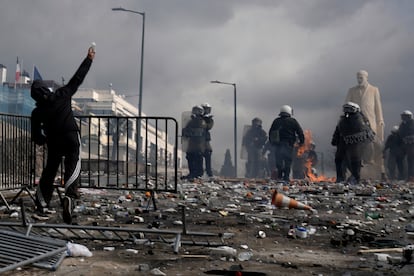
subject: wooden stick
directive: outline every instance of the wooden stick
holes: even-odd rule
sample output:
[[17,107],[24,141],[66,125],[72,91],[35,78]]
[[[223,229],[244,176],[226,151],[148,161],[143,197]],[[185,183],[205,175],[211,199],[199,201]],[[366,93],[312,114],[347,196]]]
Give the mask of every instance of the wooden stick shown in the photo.
[[209,255],[197,255],[194,254],[190,255],[180,255],[180,257],[185,258],[208,258],[211,256]]
[[401,253],[403,252],[403,248],[381,248],[377,249],[372,249],[360,250],[359,249],[358,254],[369,253],[373,253],[390,252],[396,252]]

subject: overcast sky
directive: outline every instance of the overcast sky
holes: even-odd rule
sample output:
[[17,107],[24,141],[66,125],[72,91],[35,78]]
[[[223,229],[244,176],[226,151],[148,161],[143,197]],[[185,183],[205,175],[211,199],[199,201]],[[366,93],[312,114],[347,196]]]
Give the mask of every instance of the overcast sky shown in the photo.
[[31,74],[34,63],[44,78],[60,81],[62,75],[67,81],[79,65],[92,41],[97,43],[95,62],[82,87],[106,89],[111,82],[117,93],[135,96],[127,98],[136,105],[138,101],[142,16],[132,13],[111,11],[115,6],[146,13],[143,91],[143,112],[152,116],[171,116],[180,121],[182,112],[206,101],[212,105],[215,121],[212,136],[214,167],[219,170],[224,158],[225,149],[229,148],[233,154],[233,126],[234,102],[232,86],[211,84],[211,79],[237,84],[237,102],[239,145],[243,126],[251,123],[252,118],[257,117],[263,119],[263,127],[267,132],[281,105],[288,104],[293,107],[295,116],[304,129],[311,129],[318,150],[330,155],[336,150],[329,144],[348,89],[356,84],[356,72],[361,69],[368,70],[370,83],[380,88],[387,136],[392,126],[399,123],[399,114],[406,109],[413,110],[414,58],[413,12],[414,0],[389,0],[196,0],[35,0],[2,1],[0,12],[0,31],[1,37],[0,62],[8,67],[8,81],[13,81],[17,55],[23,62],[23,67]]

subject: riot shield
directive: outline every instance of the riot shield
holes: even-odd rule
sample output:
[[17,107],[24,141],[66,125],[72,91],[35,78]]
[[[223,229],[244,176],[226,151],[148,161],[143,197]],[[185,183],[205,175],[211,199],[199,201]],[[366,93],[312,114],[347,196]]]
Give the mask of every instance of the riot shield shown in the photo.
[[247,148],[246,147],[244,142],[246,133],[251,129],[251,125],[245,125],[243,129],[242,143],[241,150],[240,158],[243,160],[247,160],[248,158]]
[[[182,121],[182,133],[183,131],[183,130],[187,125],[191,119],[191,111],[184,111],[182,114],[181,123]],[[182,151],[185,152],[187,151],[188,146],[189,138],[182,135],[181,136],[181,143]]]

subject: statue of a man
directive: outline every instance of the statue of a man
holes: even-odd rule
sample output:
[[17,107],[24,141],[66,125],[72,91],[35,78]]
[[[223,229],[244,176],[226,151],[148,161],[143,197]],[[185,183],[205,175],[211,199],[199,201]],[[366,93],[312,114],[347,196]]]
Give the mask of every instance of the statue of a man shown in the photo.
[[346,97],[345,102],[352,102],[357,103],[360,107],[362,112],[368,120],[372,129],[375,133],[375,141],[366,146],[366,150],[364,154],[363,161],[369,164],[374,164],[379,167],[376,171],[382,173],[384,172],[383,161],[381,155],[381,150],[384,139],[384,122],[379,89],[376,87],[368,83],[368,72],[364,70],[357,71],[357,77],[358,85],[355,86],[349,89]]
[[379,89],[376,87],[368,83],[368,71],[362,70],[357,73],[357,77],[358,85],[355,86],[349,89],[345,102],[352,102],[357,103],[360,107],[362,113],[366,116],[370,123],[371,127],[374,131],[378,140],[378,142],[382,143],[384,139],[384,123]]

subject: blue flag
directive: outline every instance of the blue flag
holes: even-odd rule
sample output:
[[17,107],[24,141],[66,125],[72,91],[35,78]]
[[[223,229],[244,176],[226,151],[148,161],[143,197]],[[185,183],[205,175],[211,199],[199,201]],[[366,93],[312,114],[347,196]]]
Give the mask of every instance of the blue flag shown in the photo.
[[38,70],[36,66],[34,66],[33,80],[43,80],[43,79]]

